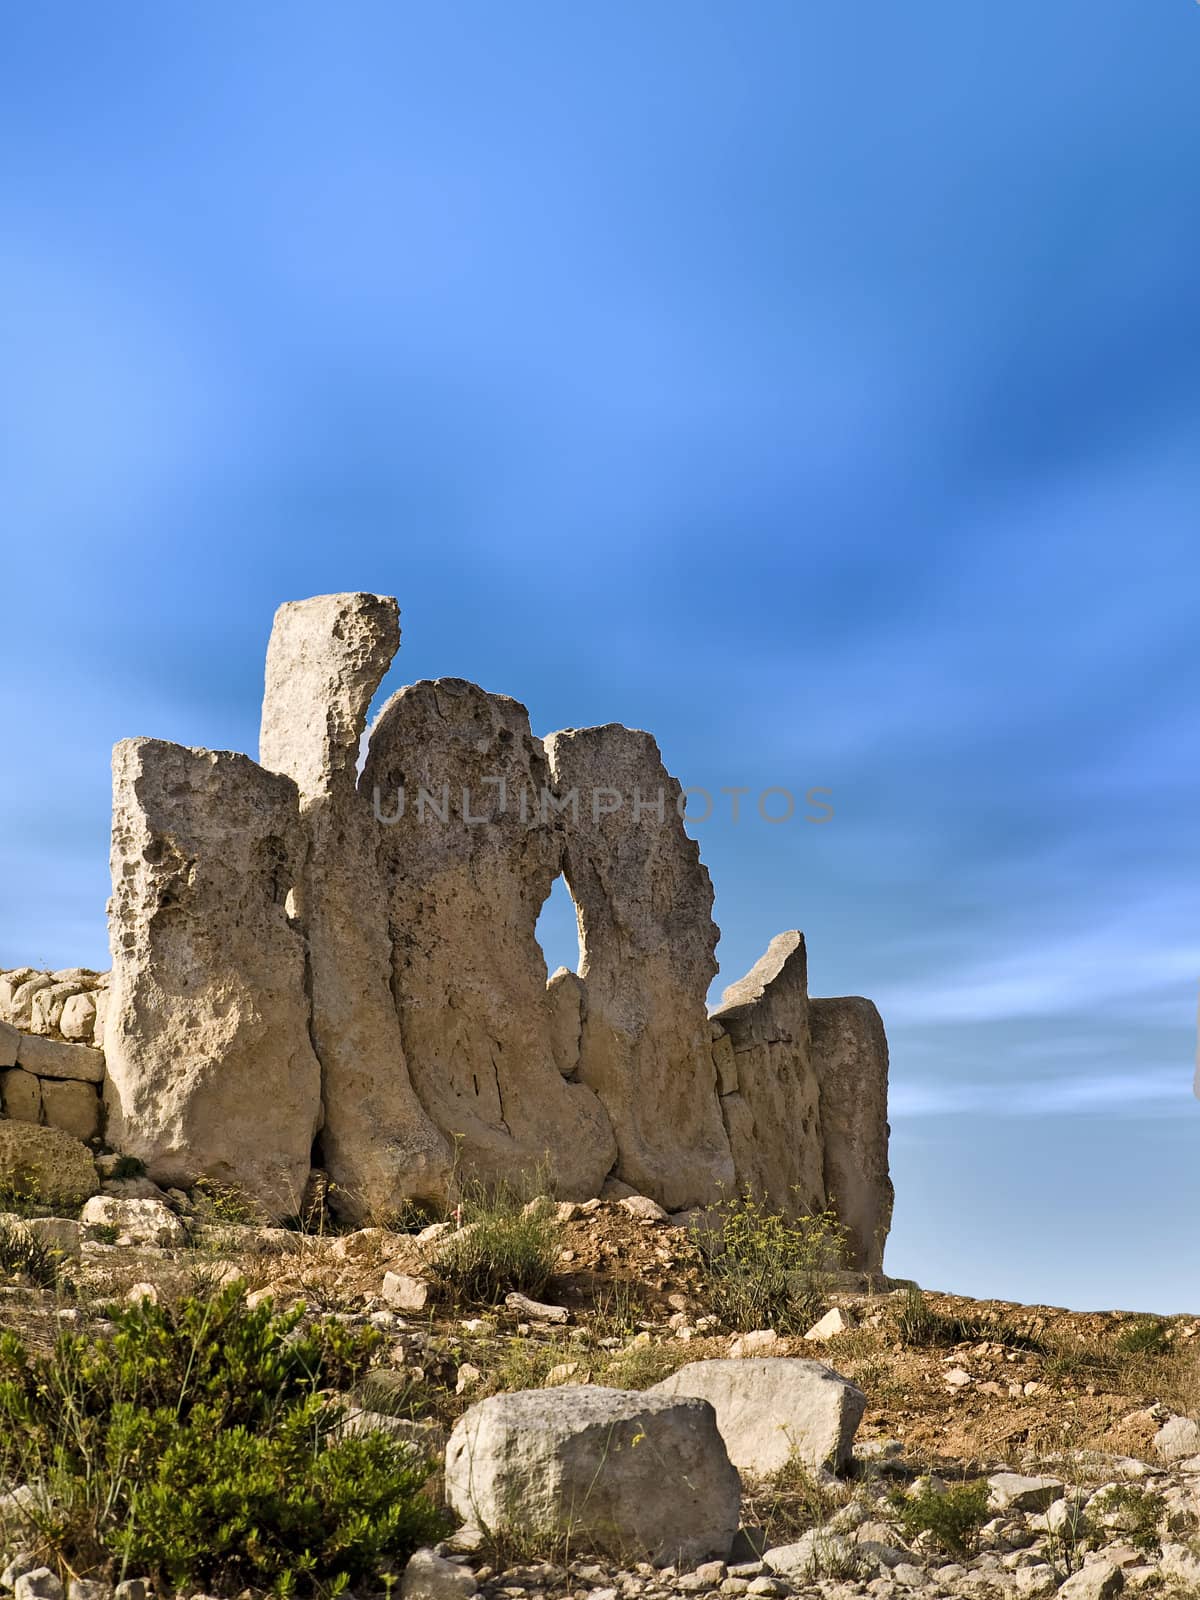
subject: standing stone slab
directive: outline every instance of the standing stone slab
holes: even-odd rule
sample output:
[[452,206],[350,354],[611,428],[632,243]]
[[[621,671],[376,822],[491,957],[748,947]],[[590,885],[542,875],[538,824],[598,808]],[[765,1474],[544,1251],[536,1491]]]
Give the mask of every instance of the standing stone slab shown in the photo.
[[882,1019],[871,1001],[858,997],[811,999],[809,1009],[812,1059],[819,1083],[824,1146],[824,1173],[827,1196],[846,1230],[852,1264],[867,1272],[880,1272],[892,1214],[893,1188],[889,1174],[887,1105],[888,1049]]
[[313,1042],[322,1067],[324,1122],[321,1138],[323,1164],[332,1182],[330,1204],[351,1220],[390,1214],[410,1199],[440,1201],[449,1193],[451,1150],[422,1108],[410,1079],[392,993],[388,893],[379,865],[379,833],[368,798],[357,793],[357,761],[369,705],[399,645],[398,609],[393,598],[351,592],[285,604],[277,612],[268,651],[260,744],[261,764],[296,780],[308,849],[298,900],[310,950]]
[[562,822],[541,797],[550,784],[543,749],[530,733],[526,709],[517,702],[455,678],[405,687],[387,703],[373,731],[360,788],[377,813],[382,865],[390,899],[392,982],[410,1074],[422,1104],[441,1130],[459,1145],[463,1170],[488,1182],[512,1176],[515,1170],[544,1166],[563,1198],[586,1198],[596,1194],[617,1153],[608,1116],[589,1087],[566,1080],[557,1062],[545,961],[536,937],[536,920],[561,866]]
[[290,923],[285,904],[304,855],[294,783],[239,754],[190,749],[152,739],[125,740],[113,750],[114,792],[109,926],[113,965],[106,1031],[108,1139],[115,1148],[144,1160],[153,1179],[184,1187],[202,1176],[235,1186],[275,1215],[297,1211],[307,1178],[320,1104],[319,1067],[309,1039],[303,938]]
[[565,874],[580,916],[586,1007],[578,1075],[603,1101],[617,1134],[619,1178],[672,1211],[713,1202],[734,1182],[734,1165],[719,1103],[705,995],[716,970],[712,883],[676,809],[681,787],[665,772],[655,740],[648,733],[611,725],[552,734],[545,743],[566,828]]
[[732,1043],[737,1080],[737,1092],[723,1096],[722,1105],[734,1158],[738,1191],[749,1192],[775,1210],[790,1216],[823,1211],[826,1201],[819,1084],[810,1057],[806,951],[802,933],[790,931],[773,938],[766,953],[744,978],[724,991],[721,1007],[713,1014]]

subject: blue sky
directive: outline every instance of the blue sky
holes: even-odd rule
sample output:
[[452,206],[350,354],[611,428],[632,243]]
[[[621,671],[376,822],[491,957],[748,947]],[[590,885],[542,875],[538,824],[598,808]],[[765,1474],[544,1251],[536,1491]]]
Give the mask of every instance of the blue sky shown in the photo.
[[[1200,1106],[1190,1094],[1200,942],[1195,592],[1200,574],[1200,8],[1191,0],[1014,0],[1002,7],[665,0],[655,5],[54,5],[9,10],[0,55],[0,479],[4,749],[0,804],[0,964],[105,964],[109,746],[133,733],[254,751],[265,635],[280,599],[358,587],[399,596],[406,642],[388,684],[454,673],[525,700],[537,731],[614,719],[651,728],[685,783],[831,788],[836,815],[826,826],[714,820],[695,829],[716,884],[723,981],[736,979],[782,927],[807,932],[813,992],[872,995],[891,1035],[897,1212],[888,1265],[929,1285],[1064,1304],[1200,1310]],[[574,938],[557,900],[543,919],[552,962]]]

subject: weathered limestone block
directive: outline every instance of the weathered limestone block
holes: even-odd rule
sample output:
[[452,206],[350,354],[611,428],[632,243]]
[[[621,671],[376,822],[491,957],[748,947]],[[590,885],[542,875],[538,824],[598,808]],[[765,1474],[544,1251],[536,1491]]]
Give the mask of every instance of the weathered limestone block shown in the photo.
[[84,1141],[94,1138],[100,1131],[101,1101],[97,1087],[85,1082],[47,1079],[41,1082],[41,1101],[45,1120],[48,1125],[59,1128]]
[[817,1077],[810,1060],[806,953],[803,935],[794,930],[774,937],[765,954],[744,978],[726,989],[713,1019],[722,1025],[734,1051],[737,1091],[721,1100],[735,1163],[737,1187],[785,1215],[820,1213],[825,1207],[824,1158]]
[[5,1020],[22,1029],[29,1029],[32,1021],[33,1004],[35,996],[43,989],[51,986],[54,980],[50,974],[19,969],[10,976],[8,985],[10,992],[5,1012]]
[[142,1159],[156,1181],[186,1187],[202,1176],[233,1185],[276,1216],[295,1212],[304,1191],[320,1106],[319,1067],[308,1036],[304,943],[284,908],[304,855],[295,784],[238,754],[192,749],[149,739],[125,740],[114,749],[113,888],[109,920],[113,965],[106,1031],[108,1138],[117,1149]]
[[852,1264],[867,1272],[880,1272],[892,1214],[893,1188],[889,1174],[887,1106],[888,1048],[882,1021],[872,1001],[858,997],[811,999],[809,1009],[812,1061],[819,1083],[824,1149],[824,1178],[828,1199],[845,1227]]
[[409,1069],[420,1100],[442,1132],[459,1142],[463,1169],[489,1182],[541,1164],[563,1198],[585,1198],[596,1194],[617,1153],[609,1120],[590,1088],[565,1080],[555,1059],[544,958],[536,937],[536,920],[561,866],[562,824],[541,796],[550,787],[544,752],[531,735],[524,706],[454,678],[404,688],[388,702],[373,731],[360,789],[390,822],[379,823],[380,852],[390,897],[393,956],[392,981]]
[[552,974],[546,986],[550,1017],[550,1039],[551,1049],[557,1068],[565,1078],[576,1074],[579,1066],[583,1017],[586,1010],[586,990],[582,980],[567,968],[561,967]]
[[679,784],[665,772],[657,745],[648,733],[611,725],[559,732],[546,739],[547,753],[566,827],[565,875],[579,911],[583,955],[580,970],[587,998],[578,1078],[596,1092],[611,1117],[619,1150],[617,1177],[672,1211],[715,1201],[734,1182],[734,1164],[720,1110],[705,999],[716,965],[711,881],[678,813]]
[[740,1485],[709,1405],[698,1399],[581,1386],[497,1394],[472,1406],[454,1427],[446,1451],[445,1486],[448,1503],[463,1521],[497,1535],[516,1534],[556,1547],[563,1542],[631,1564],[639,1558],[691,1567],[708,1558],[727,1559],[738,1524]]
[[42,1120],[42,1086],[39,1078],[21,1069],[17,1068],[0,1072],[0,1094],[2,1098],[4,1115],[14,1120],[36,1124]]
[[16,1067],[20,1038],[20,1031],[6,1022],[0,1020],[0,1069]]
[[101,1083],[105,1073],[105,1060],[102,1052],[90,1046],[62,1041],[36,1034],[21,1034],[18,1046],[18,1064],[26,1070],[40,1077],[73,1080],[88,1083]]
[[342,1215],[356,1220],[397,1211],[405,1200],[445,1199],[451,1182],[452,1151],[421,1106],[410,1079],[392,992],[388,894],[379,864],[379,831],[368,796],[357,793],[357,761],[369,705],[400,643],[395,599],[356,593],[322,596],[281,606],[276,616],[268,651],[260,744],[261,765],[288,775],[298,784],[308,849],[297,901],[309,942],[312,995],[312,1038],[321,1063],[325,1121],[321,1137],[322,1159],[333,1185],[329,1198]]
[[61,1010],[58,1027],[64,1038],[70,1041],[92,1043],[94,1034],[97,1011],[96,1001],[93,995],[87,992],[77,992],[66,1000]]
[[717,1425],[734,1466],[762,1477],[777,1471],[795,1456],[811,1469],[840,1471],[850,1466],[854,1434],[864,1414],[868,1397],[859,1389],[822,1362],[780,1357],[704,1360],[688,1364],[647,1391],[653,1395],[694,1396],[707,1400],[716,1412]]
[[14,1121],[0,1121],[0,1188],[18,1197],[71,1206],[82,1205],[99,1187],[92,1154],[81,1142],[59,1129]]

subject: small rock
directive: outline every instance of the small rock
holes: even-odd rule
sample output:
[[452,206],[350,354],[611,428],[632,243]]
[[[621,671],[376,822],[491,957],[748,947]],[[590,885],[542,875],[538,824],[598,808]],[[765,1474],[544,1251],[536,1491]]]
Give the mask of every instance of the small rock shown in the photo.
[[159,1303],[159,1289],[151,1282],[139,1282],[130,1286],[126,1293],[125,1298],[128,1303],[136,1305],[145,1302],[156,1305]]
[[477,1592],[478,1585],[474,1575],[469,1569],[436,1554],[431,1548],[417,1549],[406,1565],[401,1582],[401,1600],[466,1600]]
[[773,1329],[762,1329],[748,1332],[732,1339],[729,1348],[730,1358],[737,1359],[763,1353],[780,1343],[779,1336]]
[[569,1384],[580,1371],[580,1364],[576,1362],[565,1362],[558,1364],[549,1371],[543,1381],[543,1387],[554,1387]]
[[776,1579],[762,1575],[749,1581],[747,1589],[748,1594],[770,1597],[780,1597],[785,1595],[787,1591],[784,1585]]
[[464,1362],[459,1366],[456,1379],[455,1392],[461,1395],[477,1385],[482,1380],[483,1374],[481,1370],[470,1362]]
[[1043,1512],[1065,1493],[1065,1486],[1061,1480],[1045,1477],[1032,1477],[1011,1473],[999,1473],[988,1478],[990,1508],[994,1510],[1013,1510],[1027,1512]]
[[970,1374],[960,1367],[952,1368],[943,1375],[946,1387],[953,1390],[965,1388],[973,1383],[974,1379]]
[[513,1291],[504,1298],[506,1306],[524,1316],[536,1321],[559,1324],[569,1321],[569,1311],[563,1307],[539,1303]]
[[24,1574],[37,1570],[43,1564],[39,1557],[27,1551],[22,1551],[13,1555],[0,1574],[0,1586],[6,1589],[13,1589],[17,1579]]
[[122,1581],[116,1585],[114,1593],[114,1600],[149,1600],[150,1590],[149,1580],[142,1578],[135,1578]]
[[40,1566],[19,1576],[14,1585],[15,1600],[63,1600],[63,1586],[57,1575],[45,1566]]
[[1200,1451],[1200,1424],[1190,1418],[1182,1416],[1173,1416],[1156,1434],[1153,1441],[1155,1450],[1160,1459],[1170,1462],[1179,1461],[1196,1456]]
[[84,1228],[93,1227],[117,1228],[118,1233],[138,1245],[165,1248],[180,1248],[188,1242],[187,1228],[162,1200],[149,1198],[116,1198],[106,1193],[89,1199],[82,1209],[80,1220]]
[[430,1299],[431,1286],[425,1279],[408,1274],[389,1271],[384,1274],[381,1290],[381,1297],[391,1309],[403,1313],[415,1313],[425,1309]]
[[841,1308],[835,1307],[830,1310],[813,1325],[803,1337],[807,1340],[821,1342],[835,1337],[852,1329],[854,1325],[848,1315]]
[[1084,1566],[1065,1580],[1057,1592],[1063,1600],[1107,1600],[1119,1593],[1124,1584],[1124,1576],[1120,1568],[1110,1562],[1101,1560]]
[[98,1580],[72,1578],[67,1585],[67,1600],[111,1600],[113,1592],[111,1584]]
[[618,1200],[619,1207],[638,1220],[650,1223],[665,1223],[669,1220],[667,1212],[657,1202],[645,1195],[633,1194]]

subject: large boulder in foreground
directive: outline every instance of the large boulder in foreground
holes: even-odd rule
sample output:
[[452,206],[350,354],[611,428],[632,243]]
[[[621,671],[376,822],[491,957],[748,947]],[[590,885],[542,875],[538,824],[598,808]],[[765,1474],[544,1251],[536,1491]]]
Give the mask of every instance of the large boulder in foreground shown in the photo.
[[844,1470],[850,1465],[854,1435],[866,1409],[866,1394],[821,1362],[780,1357],[697,1361],[686,1366],[647,1392],[653,1396],[692,1396],[709,1401],[715,1412],[718,1427],[734,1466],[758,1476],[770,1475],[795,1457],[812,1469]]
[[304,940],[289,918],[287,902],[305,853],[295,783],[239,754],[192,749],[147,738],[119,742],[113,756],[112,894],[109,925],[113,964],[106,1034],[108,1137],[113,1147],[143,1160],[152,1179],[184,1187],[203,1177],[234,1186],[274,1216],[298,1211],[310,1169],[312,1143],[320,1115],[320,1069],[309,1038]]
[[9,1195],[72,1207],[80,1206],[98,1191],[100,1187],[91,1151],[83,1143],[59,1129],[25,1122],[0,1120],[0,1186]]
[[894,1191],[889,1172],[888,1079],[888,1047],[882,1019],[872,1001],[859,997],[811,999],[809,1005],[811,1059],[819,1084],[824,1150],[824,1176],[828,1200],[846,1231],[848,1264],[870,1273],[880,1272],[892,1215]]
[[392,991],[388,893],[379,858],[380,829],[368,797],[357,792],[357,762],[369,705],[400,643],[397,601],[369,593],[321,595],[278,608],[267,655],[260,747],[261,765],[291,777],[298,787],[307,848],[298,900],[309,947],[312,1002],[312,1039],[322,1067],[324,1114],[321,1161],[331,1180],[330,1201],[341,1215],[356,1221],[396,1213],[409,1200],[440,1201],[450,1193],[452,1150],[424,1111],[411,1083]]
[[739,1521],[740,1482],[717,1429],[713,1408],[701,1400],[585,1386],[498,1394],[470,1408],[452,1431],[446,1454],[445,1485],[450,1506],[466,1522],[495,1534],[520,1534],[524,1539],[570,1540],[572,1549],[608,1555],[623,1561],[642,1559],[683,1566],[728,1556]]

